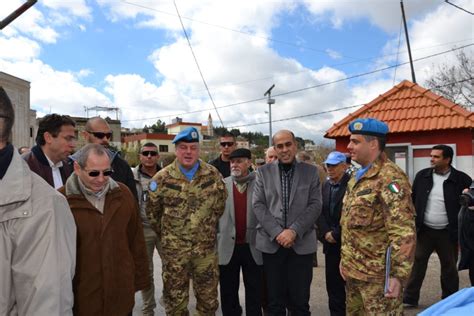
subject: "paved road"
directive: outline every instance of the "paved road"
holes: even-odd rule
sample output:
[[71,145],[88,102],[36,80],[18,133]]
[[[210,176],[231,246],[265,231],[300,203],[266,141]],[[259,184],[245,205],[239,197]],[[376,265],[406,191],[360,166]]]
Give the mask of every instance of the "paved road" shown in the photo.
[[[439,261],[437,255],[433,254],[430,259],[428,269],[422,289],[418,309],[405,309],[405,315],[415,315],[440,300],[441,291],[440,288],[440,270]],[[319,267],[315,268],[311,290],[311,299],[310,303],[312,315],[324,316],[329,314],[327,303],[327,296],[325,286],[324,263],[324,256],[321,251],[322,247],[319,247],[318,254]],[[155,276],[155,283],[156,291],[155,296],[159,299],[162,290],[161,271],[161,261],[156,251],[154,256]],[[460,288],[470,287],[469,279],[467,271],[460,271]],[[134,310],[134,315],[142,315],[141,310],[142,304],[141,295],[137,292],[136,299],[136,304]],[[155,311],[155,315],[164,316],[165,314],[163,307],[158,303]],[[195,301],[191,291],[189,308],[191,312],[194,311]],[[241,302],[244,302],[244,296],[243,285],[241,282],[240,293]],[[220,309],[216,315],[222,315]]]

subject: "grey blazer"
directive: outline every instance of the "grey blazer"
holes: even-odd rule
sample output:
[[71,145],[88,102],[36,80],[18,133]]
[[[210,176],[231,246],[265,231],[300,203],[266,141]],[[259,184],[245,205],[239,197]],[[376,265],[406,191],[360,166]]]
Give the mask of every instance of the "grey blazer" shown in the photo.
[[[298,234],[292,249],[298,254],[308,254],[316,252],[317,248],[317,242],[315,226],[316,221],[320,214],[322,209],[321,186],[316,166],[301,162],[296,162],[295,171],[291,188],[287,224],[288,228],[292,229]],[[274,253],[278,250],[280,246],[275,239],[284,229],[282,206],[281,181],[278,161],[264,165],[257,170],[257,175],[253,197],[253,209],[258,221],[256,243],[256,248],[261,251],[267,253]]]
[[[230,261],[234,250],[236,234],[234,205],[233,192],[233,184],[232,177],[228,177],[224,179],[228,195],[225,206],[225,210],[218,223],[217,237],[219,265],[227,265]],[[262,265],[262,253],[255,248],[255,244],[257,220],[252,210],[252,195],[254,189],[255,179],[249,181],[247,192],[247,217],[246,240],[249,244],[251,253],[254,260],[258,265]]]

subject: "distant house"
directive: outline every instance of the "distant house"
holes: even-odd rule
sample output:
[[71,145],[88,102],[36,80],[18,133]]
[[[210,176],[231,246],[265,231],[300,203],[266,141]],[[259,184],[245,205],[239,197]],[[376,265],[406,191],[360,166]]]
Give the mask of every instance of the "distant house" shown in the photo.
[[243,137],[239,136],[236,139],[236,147],[239,148],[244,148],[248,149],[250,148],[250,144],[248,140]]
[[356,111],[333,125],[324,136],[336,140],[336,150],[346,153],[350,135],[348,128],[349,123],[356,118],[372,117],[386,122],[390,130],[387,140],[386,152],[390,158],[400,166],[412,180],[418,171],[430,165],[430,149],[437,144],[446,144],[452,146],[454,151],[453,166],[474,177],[474,113],[412,82],[405,80]]
[[141,133],[133,135],[124,136],[122,140],[122,147],[127,150],[137,150],[141,148],[145,143],[154,143],[157,147],[160,153],[174,153],[175,146],[172,143],[173,138],[174,140],[175,135],[168,134],[162,133]]
[[[122,142],[122,147],[127,150],[136,150],[148,142],[154,143],[158,148],[160,153],[175,153],[175,147],[172,143],[172,141],[177,134],[188,127],[194,127],[198,130],[201,146],[206,143],[203,138],[203,134],[208,134],[208,128],[201,123],[191,122],[183,122],[182,118],[177,117],[170,123],[172,124],[166,125],[167,133],[136,133],[129,131],[123,133]],[[210,124],[212,128],[212,118]]]
[[185,122],[181,119],[183,118],[175,117],[177,118],[173,119],[171,124],[167,125],[166,126],[168,134],[176,135],[183,130],[189,127],[195,127],[199,132],[200,136],[200,140],[202,140],[202,123],[189,122]]

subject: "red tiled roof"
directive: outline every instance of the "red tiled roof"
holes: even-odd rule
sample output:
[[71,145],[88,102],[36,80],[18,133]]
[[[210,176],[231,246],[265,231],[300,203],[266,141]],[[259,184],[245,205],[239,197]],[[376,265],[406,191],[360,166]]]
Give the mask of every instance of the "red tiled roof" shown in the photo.
[[357,118],[364,118],[369,117],[381,120],[388,124],[390,133],[395,133],[439,130],[469,128],[474,128],[474,113],[465,109],[441,96],[437,95],[429,90],[407,80],[402,81],[402,82],[353,113],[350,114],[340,121],[334,124],[325,134],[325,138],[333,138],[349,136],[348,126],[351,121]]

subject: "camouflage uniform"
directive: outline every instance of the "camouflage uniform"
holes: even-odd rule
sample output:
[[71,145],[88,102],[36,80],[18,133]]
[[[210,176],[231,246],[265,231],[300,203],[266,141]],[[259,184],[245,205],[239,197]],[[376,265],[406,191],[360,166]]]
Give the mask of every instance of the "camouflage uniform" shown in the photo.
[[147,215],[153,228],[157,232],[162,248],[161,253],[163,264],[162,274],[163,278],[165,308],[168,315],[188,315],[189,279],[192,274],[194,290],[197,300],[197,309],[198,315],[214,315],[218,307],[217,295],[218,275],[218,264],[216,250],[216,230],[218,221],[224,210],[227,193],[220,174],[215,168],[199,160],[200,165],[192,181],[188,181],[179,168],[177,159],[173,163],[156,174],[153,179],[157,184],[157,190],[150,192],[147,208]]
[[411,198],[411,188],[407,178],[403,171],[382,153],[357,183],[354,175],[349,182],[343,203],[343,210],[341,216],[342,239],[341,258],[341,265],[347,277],[347,311],[348,315],[365,314],[402,314],[402,295],[398,299],[384,298],[385,257],[388,246],[392,247],[390,276],[399,279],[403,286],[409,276],[413,264],[416,241],[416,234],[414,217],[415,213]]

